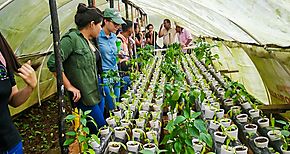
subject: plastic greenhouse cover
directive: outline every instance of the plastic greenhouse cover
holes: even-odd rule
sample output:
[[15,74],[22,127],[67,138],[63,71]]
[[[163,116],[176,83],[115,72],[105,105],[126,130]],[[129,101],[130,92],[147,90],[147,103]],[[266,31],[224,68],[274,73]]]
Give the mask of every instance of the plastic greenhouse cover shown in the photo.
[[188,28],[196,35],[216,36],[228,40],[236,40],[240,42],[247,42],[267,44],[276,44],[282,46],[290,46],[290,0],[145,0],[131,0],[136,4],[137,4],[150,14],[158,15],[162,18],[166,17],[184,24],[183,25]]

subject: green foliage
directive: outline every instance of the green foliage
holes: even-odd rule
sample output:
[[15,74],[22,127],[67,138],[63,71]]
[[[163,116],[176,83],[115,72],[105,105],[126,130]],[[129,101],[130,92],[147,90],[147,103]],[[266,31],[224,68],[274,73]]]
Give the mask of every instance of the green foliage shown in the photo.
[[198,47],[194,48],[195,57],[196,56],[198,60],[202,61],[203,60],[205,61],[205,65],[208,66],[209,64],[213,65],[213,60],[219,59],[219,55],[218,54],[214,54],[211,52],[211,48],[215,47],[217,45],[213,45],[213,46],[206,42],[201,39],[200,39],[196,41],[196,46]]
[[[68,146],[74,142],[76,139],[81,147],[80,148],[83,153],[91,153],[93,149],[92,148],[90,142],[95,141],[99,144],[100,144],[100,139],[94,134],[90,134],[90,131],[88,127],[86,127],[87,123],[90,122],[94,124],[97,128],[97,126],[94,120],[90,115],[89,117],[90,110],[84,112],[81,110],[79,110],[79,115],[77,114],[73,114],[67,115],[65,119],[66,119],[67,123],[76,123],[74,124],[79,123],[79,126],[74,126],[77,127],[76,130],[66,132],[67,137],[65,143],[64,141],[64,146]],[[88,121],[86,120],[89,119]]]

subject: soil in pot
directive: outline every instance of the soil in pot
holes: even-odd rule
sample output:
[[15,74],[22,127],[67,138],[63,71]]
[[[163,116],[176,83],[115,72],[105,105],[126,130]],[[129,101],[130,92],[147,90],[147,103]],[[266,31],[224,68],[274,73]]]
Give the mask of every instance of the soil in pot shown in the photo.
[[244,127],[251,129],[257,128],[256,127],[256,126],[251,124],[249,124]]
[[224,137],[227,136],[221,133],[216,133],[217,137],[218,136]]
[[143,147],[148,148],[150,149],[155,147],[155,145],[153,144],[148,144]]
[[256,139],[256,142],[262,143],[267,142],[267,139],[263,138],[258,138],[260,139]]
[[239,147],[234,150],[239,151],[243,151],[247,150],[247,149],[243,147]]

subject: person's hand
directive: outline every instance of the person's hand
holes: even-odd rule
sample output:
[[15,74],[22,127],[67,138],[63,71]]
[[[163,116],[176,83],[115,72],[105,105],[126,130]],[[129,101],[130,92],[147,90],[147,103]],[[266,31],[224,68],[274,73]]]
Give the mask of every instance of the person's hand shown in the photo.
[[160,29],[164,27],[164,23],[162,23],[160,27]]
[[73,86],[70,86],[66,89],[69,91],[73,93],[73,100],[74,102],[78,102],[81,97],[81,94],[79,90]]
[[25,82],[30,88],[34,89],[36,87],[37,83],[37,79],[35,71],[31,66],[31,62],[29,59],[29,61],[22,65],[21,68],[18,69],[19,73],[18,74]]
[[183,44],[182,43],[181,48],[185,48],[187,46]]

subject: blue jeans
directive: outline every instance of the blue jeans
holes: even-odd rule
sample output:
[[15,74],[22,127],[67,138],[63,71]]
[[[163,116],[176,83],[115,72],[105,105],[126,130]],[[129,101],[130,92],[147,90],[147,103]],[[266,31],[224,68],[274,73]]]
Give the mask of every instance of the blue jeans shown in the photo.
[[129,86],[131,85],[131,81],[129,76],[123,76],[122,78],[124,82],[123,84],[122,82],[121,95],[125,93],[127,92],[125,91],[127,91]]
[[3,152],[3,154],[23,154],[23,146],[21,140],[17,145],[10,149],[10,150]]
[[94,118],[95,122],[96,120],[97,126],[98,128],[92,123],[87,123],[87,125],[90,129],[90,132],[96,134],[97,134],[98,130],[96,129],[100,128],[105,125],[106,125],[106,122],[103,115],[104,111],[105,99],[103,95],[103,89],[101,85],[100,85],[102,82],[100,78],[98,79],[99,84],[98,86],[100,94],[100,100],[99,104],[97,104],[93,106],[87,106],[82,103],[83,102],[78,102],[76,105],[78,109],[80,109],[84,112],[88,110],[92,110],[91,111],[89,115]]
[[[105,101],[107,106],[108,104],[108,108],[109,110],[113,110],[115,109],[115,105],[112,98],[110,93],[111,93],[110,87],[107,85],[105,85],[104,87],[105,97]],[[120,82],[114,82],[114,84],[112,80],[108,78],[104,78],[103,81],[104,84],[113,84],[113,90],[114,94],[116,97],[116,102],[119,102],[120,94]]]

